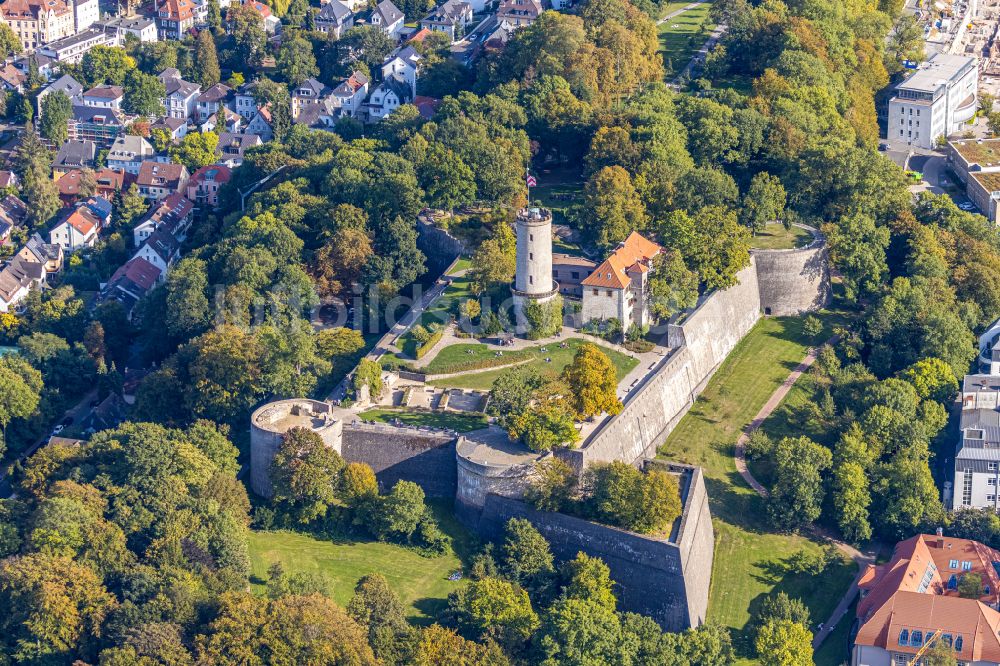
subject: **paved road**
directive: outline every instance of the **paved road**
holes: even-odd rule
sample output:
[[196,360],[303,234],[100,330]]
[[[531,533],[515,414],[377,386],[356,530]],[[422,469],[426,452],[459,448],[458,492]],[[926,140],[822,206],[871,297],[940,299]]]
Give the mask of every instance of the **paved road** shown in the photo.
[[[774,392],[740,436],[735,446],[735,464],[742,478],[762,497],[767,498],[768,490],[754,478],[746,464],[745,447],[751,433],[759,427],[781,403],[797,380],[816,361],[818,348],[810,348],[800,363]],[[847,590],[830,616],[814,634],[813,647],[818,648],[842,620],[858,594],[858,582],[869,566],[875,563],[880,545],[876,543],[872,552],[862,552],[850,545],[839,540],[819,527],[812,526],[809,531],[815,536],[829,541],[856,563],[858,572]],[[828,341],[829,345],[836,341],[835,336]]]
[[[90,404],[97,396],[96,388],[83,396],[77,404],[65,411],[60,422],[67,417],[72,417],[74,424],[79,423],[84,419],[91,409]],[[14,464],[22,462],[33,454],[41,446],[48,442],[50,435],[47,431],[40,439],[33,443],[30,447],[20,454]],[[0,470],[0,497],[7,498],[12,496],[14,491],[5,470]]]
[[692,71],[696,64],[704,62],[707,55],[715,46],[723,36],[728,29],[728,25],[723,23],[716,26],[704,43],[695,54],[680,73],[675,77],[671,83],[678,86],[683,79],[689,79]]

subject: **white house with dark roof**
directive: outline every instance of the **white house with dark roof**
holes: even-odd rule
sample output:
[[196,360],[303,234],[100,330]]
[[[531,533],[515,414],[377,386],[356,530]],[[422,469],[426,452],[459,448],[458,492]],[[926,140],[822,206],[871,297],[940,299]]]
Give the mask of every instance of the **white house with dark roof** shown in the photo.
[[407,45],[400,48],[389,55],[383,63],[381,68],[383,81],[393,77],[402,79],[409,85],[411,98],[417,96],[417,82],[419,75],[420,62],[424,59],[412,46]]
[[218,163],[234,169],[242,164],[245,151],[252,147],[262,145],[262,138],[256,134],[234,134],[223,132],[220,136],[217,149]]
[[83,92],[83,86],[72,77],[68,75],[65,74],[45,87],[38,93],[36,101],[36,112],[39,118],[42,116],[42,103],[45,97],[55,91],[60,91],[67,95],[71,100],[80,103],[80,98]]
[[262,142],[267,142],[273,139],[272,119],[269,106],[269,104],[260,107],[250,120],[245,129],[245,134],[254,134],[260,137]]
[[381,83],[372,93],[366,105],[370,121],[375,121],[385,117],[390,114],[402,105],[412,101],[413,97],[411,90],[407,82],[396,76],[390,76]]
[[369,91],[369,78],[360,71],[354,71],[352,75],[340,83],[333,91],[334,108],[340,113],[336,115],[355,117],[359,115]]
[[123,87],[112,85],[99,85],[82,93],[82,99],[84,106],[95,108],[120,110],[124,94]]
[[405,15],[389,0],[382,0],[376,6],[369,18],[371,25],[378,27],[389,36],[394,39],[398,39],[401,31],[404,26]]
[[314,22],[317,31],[334,36],[338,39],[354,25],[354,13],[348,5],[338,0],[329,0],[315,17]]
[[473,21],[473,10],[472,5],[464,0],[446,0],[445,2],[432,9],[425,18],[420,21],[420,27],[447,34],[452,42],[464,36],[466,27]]
[[199,85],[181,79],[176,69],[171,68],[158,75],[165,87],[166,95],[163,101],[167,117],[185,120],[193,115],[196,109],[198,96],[202,93]]
[[110,169],[121,170],[133,175],[138,175],[141,164],[145,161],[154,159],[156,153],[149,141],[140,136],[130,135],[119,135],[109,150],[107,157],[107,164]]
[[196,109],[199,122],[204,122],[211,116],[217,113],[220,109],[225,108],[226,104],[232,95],[232,89],[224,84],[218,83],[199,93],[196,99]]

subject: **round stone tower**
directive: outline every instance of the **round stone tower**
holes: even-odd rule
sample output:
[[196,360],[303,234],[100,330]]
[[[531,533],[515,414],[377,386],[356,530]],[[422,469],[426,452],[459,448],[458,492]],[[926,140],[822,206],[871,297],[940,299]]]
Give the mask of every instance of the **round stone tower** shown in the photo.
[[516,219],[516,273],[512,290],[516,319],[520,325],[524,320],[523,311],[528,302],[544,303],[553,300],[558,294],[558,286],[553,278],[552,267],[552,215],[548,209],[533,207],[519,210]]

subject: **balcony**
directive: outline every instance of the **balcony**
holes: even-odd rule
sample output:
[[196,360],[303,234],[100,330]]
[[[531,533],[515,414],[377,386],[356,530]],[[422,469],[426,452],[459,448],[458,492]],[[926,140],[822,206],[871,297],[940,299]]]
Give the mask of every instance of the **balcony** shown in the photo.
[[974,117],[977,107],[977,101],[976,97],[973,93],[963,100],[956,108],[953,115],[954,122],[964,122]]

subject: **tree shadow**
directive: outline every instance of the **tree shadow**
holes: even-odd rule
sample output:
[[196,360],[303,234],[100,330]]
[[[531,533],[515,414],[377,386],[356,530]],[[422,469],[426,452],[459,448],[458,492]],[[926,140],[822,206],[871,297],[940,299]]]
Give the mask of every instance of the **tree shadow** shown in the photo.
[[407,618],[411,623],[420,626],[428,626],[436,622],[440,622],[446,611],[448,606],[448,600],[441,598],[425,597],[413,601],[412,604],[422,615],[412,615]]

